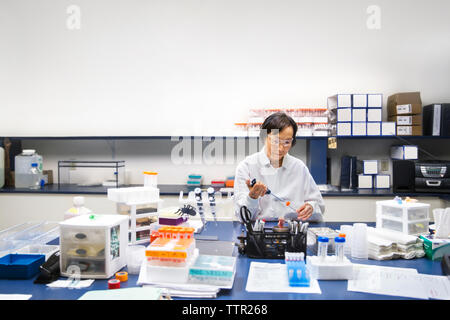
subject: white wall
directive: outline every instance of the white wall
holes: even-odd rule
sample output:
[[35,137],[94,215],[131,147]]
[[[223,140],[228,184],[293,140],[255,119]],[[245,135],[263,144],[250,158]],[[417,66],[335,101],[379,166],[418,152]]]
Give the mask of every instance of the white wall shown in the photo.
[[[377,92],[386,96],[399,91],[421,91],[424,104],[449,101],[450,47],[449,0],[424,1],[310,0],[138,0],[1,0],[0,8],[0,78],[2,117],[9,120],[0,125],[0,136],[42,136],[65,135],[73,136],[170,135],[187,134],[226,135],[233,130],[233,123],[243,119],[250,108],[277,106],[324,106],[327,97],[336,93]],[[368,29],[373,14],[366,9],[375,4],[380,8],[380,30]],[[80,29],[73,30],[75,13],[67,9],[76,4],[80,14]]]

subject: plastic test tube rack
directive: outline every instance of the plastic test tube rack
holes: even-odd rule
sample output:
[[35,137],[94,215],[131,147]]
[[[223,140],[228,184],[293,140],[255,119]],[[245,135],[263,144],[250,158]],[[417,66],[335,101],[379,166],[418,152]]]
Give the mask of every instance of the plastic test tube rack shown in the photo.
[[168,227],[165,226],[158,229],[157,234],[157,238],[153,240],[146,250],[146,254],[147,260],[150,265],[167,266],[183,266],[193,255],[195,249],[194,228],[178,227]]

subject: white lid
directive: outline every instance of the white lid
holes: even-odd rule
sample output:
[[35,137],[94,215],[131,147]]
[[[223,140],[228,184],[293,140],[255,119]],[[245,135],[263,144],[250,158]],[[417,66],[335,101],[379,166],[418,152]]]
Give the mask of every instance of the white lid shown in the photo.
[[36,150],[32,149],[24,149],[22,152],[23,155],[34,155],[36,152]]
[[405,207],[410,208],[416,207],[417,208],[422,207],[422,208],[426,207],[430,207],[430,204],[418,202],[410,202],[402,201],[402,204],[401,204],[394,200],[385,200],[383,201],[377,201],[377,203],[381,205],[394,207],[401,208]]
[[128,221],[129,217],[125,215],[114,214],[114,215],[89,214],[82,214],[84,215],[77,216],[61,222],[60,223],[61,226],[72,226],[95,227],[107,227],[116,225],[121,223],[124,221]]

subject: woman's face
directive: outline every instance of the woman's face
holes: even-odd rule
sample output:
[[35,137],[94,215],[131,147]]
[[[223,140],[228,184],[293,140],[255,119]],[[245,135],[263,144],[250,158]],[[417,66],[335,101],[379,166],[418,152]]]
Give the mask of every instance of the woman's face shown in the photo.
[[277,133],[273,130],[270,134],[267,135],[265,146],[268,151],[269,158],[274,161],[278,161],[282,159],[288,152],[292,146],[293,136],[294,129],[290,125]]

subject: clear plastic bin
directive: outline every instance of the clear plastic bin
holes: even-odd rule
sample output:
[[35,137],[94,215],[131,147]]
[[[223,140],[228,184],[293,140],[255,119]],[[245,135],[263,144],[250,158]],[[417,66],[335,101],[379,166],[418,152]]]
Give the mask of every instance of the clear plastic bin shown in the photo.
[[45,255],[45,260],[49,260],[47,259],[54,253],[59,250],[59,246],[57,245],[47,245],[31,244],[29,245],[24,247],[14,252],[14,253],[23,254],[40,254]]
[[13,252],[22,248],[30,244],[30,242],[29,241],[11,240],[0,240],[0,257],[2,257]]
[[59,226],[57,222],[31,222],[19,225],[18,225],[6,230],[0,234],[0,239],[2,238],[6,240],[19,240],[30,241],[36,243],[42,244],[50,241],[54,239],[59,236]]
[[0,232],[0,240],[11,240],[14,236],[15,234],[20,233],[32,227],[38,226],[39,222],[27,222],[21,224],[15,225],[1,231]]
[[81,186],[111,186],[117,188],[125,184],[125,161],[74,161],[68,160],[66,161],[58,161],[58,183],[60,186],[65,184]]

